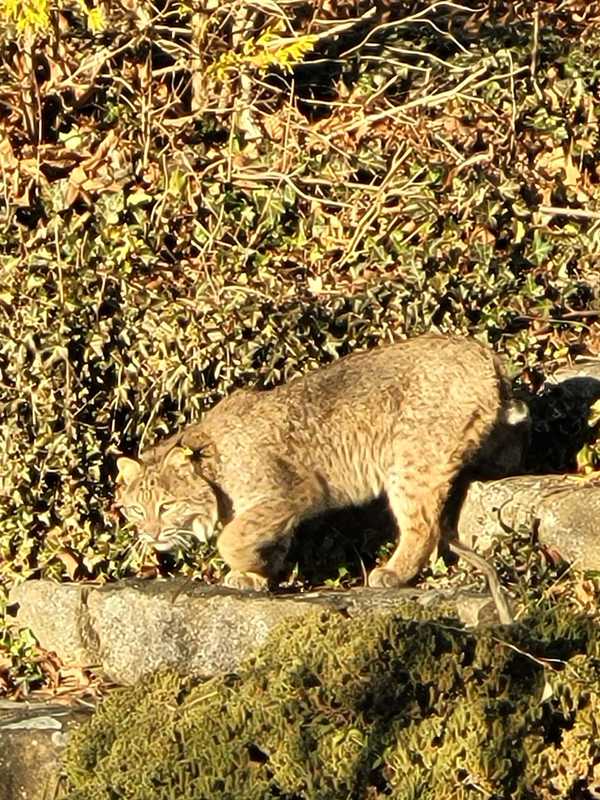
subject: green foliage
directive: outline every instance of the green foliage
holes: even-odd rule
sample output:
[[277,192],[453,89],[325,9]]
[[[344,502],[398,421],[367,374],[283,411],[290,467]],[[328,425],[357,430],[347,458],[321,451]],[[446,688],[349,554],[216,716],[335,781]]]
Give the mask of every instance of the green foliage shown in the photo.
[[399,800],[496,797],[533,798],[573,797],[600,784],[600,746],[596,732],[600,721],[600,640],[597,623],[564,605],[539,610],[514,631],[467,632],[408,603],[405,612],[368,615],[350,619],[318,611],[275,632],[266,647],[235,674],[194,686],[171,675],[158,675],[134,688],[114,692],[90,722],[72,737],[65,764],[70,781],[69,800],[204,798],[250,800],[277,797],[312,800],[328,800],[393,797]]
[[0,5],[0,18],[7,23],[13,23],[19,31],[28,30],[46,30],[50,25],[49,3],[47,0],[7,0],[1,0]]
[[264,74],[276,67],[290,73],[293,67],[302,62],[305,56],[313,50],[317,39],[316,36],[306,35],[291,39],[279,36],[275,30],[268,30],[255,40],[244,41],[240,54],[232,50],[222,53],[218,60],[207,70],[207,77],[222,81],[248,67],[256,69],[259,74]]
[[[600,466],[600,441],[595,436],[592,442],[584,444],[577,456],[577,464],[579,471],[585,474],[595,472]],[[600,422],[600,400],[596,400],[590,407],[587,423],[589,428],[595,433],[597,432],[597,427]]]
[[[44,671],[37,658],[37,644],[32,634],[26,630],[17,631],[6,628],[0,630],[0,690],[10,687],[22,691],[23,695],[27,695],[30,687],[42,683],[44,679]],[[4,600],[0,596],[0,607],[4,613]]]
[[105,20],[103,11],[101,7],[95,7],[89,8],[84,0],[78,0],[74,3],[67,0],[57,3],[51,3],[47,0],[0,0],[0,20],[7,24],[10,28],[14,27],[19,35],[23,34],[30,35],[48,32],[52,22],[52,11],[56,12],[57,6],[61,10],[75,8],[83,14],[91,31],[99,31],[103,29]]

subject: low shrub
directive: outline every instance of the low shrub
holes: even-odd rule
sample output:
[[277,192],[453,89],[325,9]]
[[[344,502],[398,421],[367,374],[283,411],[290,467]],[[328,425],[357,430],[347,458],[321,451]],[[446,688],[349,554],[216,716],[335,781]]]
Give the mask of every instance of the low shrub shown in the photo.
[[321,611],[277,630],[262,651],[235,673],[194,685],[173,675],[157,675],[135,687],[115,691],[70,741],[65,764],[69,782],[68,800],[157,800],[161,798],[232,800],[332,800],[393,797],[399,800],[466,800],[478,798],[584,798],[600,788],[600,633],[596,622],[563,604],[541,607],[514,630],[496,629],[473,633],[408,603],[404,612],[374,613],[350,619]]

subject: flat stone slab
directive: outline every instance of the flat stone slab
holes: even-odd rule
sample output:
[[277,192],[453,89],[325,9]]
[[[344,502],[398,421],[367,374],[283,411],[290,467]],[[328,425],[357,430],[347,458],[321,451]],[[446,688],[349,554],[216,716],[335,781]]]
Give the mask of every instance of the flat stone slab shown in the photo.
[[85,720],[90,712],[76,709],[55,703],[39,703],[13,702],[0,700],[0,800],[45,800],[55,797],[60,781],[61,764],[60,759],[71,729]]
[[475,626],[497,621],[495,605],[488,595],[451,591],[402,589],[398,590],[353,590],[346,592],[325,591],[302,594],[267,594],[245,593],[217,586],[207,586],[182,577],[168,580],[134,580],[100,586],[85,584],[57,584],[47,580],[27,581],[11,590],[9,602],[17,605],[15,625],[30,628],[42,647],[55,652],[63,662],[92,668],[116,683],[130,684],[161,669],[173,668],[184,674],[205,677],[236,670],[241,662],[264,643],[272,629],[284,620],[305,615],[318,606],[351,616],[375,609],[390,610],[411,599],[424,606],[449,605],[465,624]]

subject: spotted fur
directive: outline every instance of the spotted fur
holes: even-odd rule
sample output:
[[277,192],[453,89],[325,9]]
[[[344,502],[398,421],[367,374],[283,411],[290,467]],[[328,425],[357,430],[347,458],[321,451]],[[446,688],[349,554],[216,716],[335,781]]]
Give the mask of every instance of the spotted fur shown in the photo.
[[386,566],[375,569],[368,578],[371,586],[405,584],[423,567],[452,518],[447,506],[456,486],[471,476],[504,475],[519,466],[528,413],[511,398],[507,381],[493,352],[472,339],[426,336],[351,355],[269,391],[240,390],[220,402],[198,422],[135,459],[119,458],[118,501],[126,517],[136,524],[140,534],[160,548],[167,548],[192,535],[209,538],[219,522],[224,528],[218,539],[219,551],[232,569],[228,582],[237,586],[261,586],[280,572],[293,534],[300,521],[328,509],[363,503],[385,492],[402,537]]

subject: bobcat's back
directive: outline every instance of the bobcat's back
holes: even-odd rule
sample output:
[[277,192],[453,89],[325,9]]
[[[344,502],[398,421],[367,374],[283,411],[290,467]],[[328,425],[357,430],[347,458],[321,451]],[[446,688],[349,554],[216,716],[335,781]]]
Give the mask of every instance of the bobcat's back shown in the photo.
[[474,340],[427,336],[349,356],[267,392],[238,391],[209,411],[201,424],[203,432],[215,443],[219,456],[220,480],[226,491],[246,505],[279,484],[290,490],[308,476],[322,484],[324,507],[362,502],[380,493],[391,464],[401,464],[404,474],[416,469],[415,483],[420,470],[464,464],[471,459],[495,429],[503,425],[503,411],[509,400],[509,390],[494,354]]

